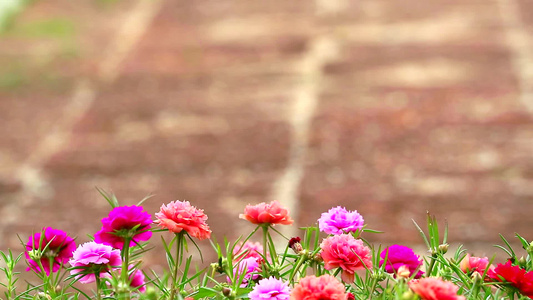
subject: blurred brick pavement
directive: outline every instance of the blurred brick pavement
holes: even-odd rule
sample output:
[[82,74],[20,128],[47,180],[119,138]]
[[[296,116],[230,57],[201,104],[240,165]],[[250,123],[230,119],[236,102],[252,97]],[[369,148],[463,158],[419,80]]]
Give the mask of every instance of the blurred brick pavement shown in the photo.
[[96,191],[95,186],[114,192],[124,204],[133,204],[152,192],[155,196],[144,204],[149,212],[156,212],[160,205],[180,198],[206,210],[215,236],[221,241],[224,234],[233,237],[253,227],[236,218],[246,204],[278,199],[290,207],[299,226],[310,225],[326,210],[338,204],[361,212],[370,228],[386,231],[369,239],[385,244],[396,242],[413,245],[422,243],[411,221],[424,225],[427,210],[450,225],[450,241],[465,243],[467,249],[485,248],[487,256],[497,251],[489,246],[499,242],[498,232],[511,239],[515,231],[533,240],[533,4],[527,0],[478,1],[474,0],[388,1],[384,0],[248,1],[79,1],[37,1],[20,15],[10,29],[0,37],[0,202],[0,247],[21,250],[16,232],[23,238],[42,227],[50,226],[67,230],[82,241],[99,229],[99,219],[107,215],[108,205]]

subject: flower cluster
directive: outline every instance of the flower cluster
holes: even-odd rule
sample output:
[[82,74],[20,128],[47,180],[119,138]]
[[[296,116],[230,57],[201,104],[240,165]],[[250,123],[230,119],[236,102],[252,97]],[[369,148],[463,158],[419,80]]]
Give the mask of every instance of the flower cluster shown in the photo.
[[[154,218],[139,205],[125,206],[114,205],[107,216],[101,219],[102,228],[94,234],[94,239],[78,245],[65,231],[47,227],[29,237],[24,253],[30,270],[36,273],[44,282],[36,288],[35,299],[59,299],[80,298],[76,295],[67,294],[60,284],[61,272],[66,268],[70,275],[63,286],[70,287],[76,282],[96,285],[95,299],[174,299],[197,300],[202,299],[301,300],[408,299],[417,300],[514,299],[516,295],[533,298],[533,244],[518,236],[528,255],[519,259],[512,250],[507,252],[513,256],[505,263],[493,266],[487,257],[475,257],[458,248],[452,259],[443,255],[449,247],[445,240],[440,242],[435,220],[427,223],[431,237],[424,237],[431,255],[423,258],[410,247],[397,244],[375,247],[364,236],[373,230],[367,229],[361,214],[338,205],[321,214],[315,226],[304,228],[303,236],[287,239],[285,249],[279,251],[279,245],[271,235],[276,232],[275,225],[290,225],[294,223],[287,208],[277,201],[246,206],[239,218],[248,221],[256,227],[251,234],[235,243],[225,242],[224,247],[212,242],[218,258],[211,266],[209,275],[202,276],[201,271],[191,276],[193,257],[184,258],[188,251],[187,238],[194,243],[211,238],[211,230],[207,223],[207,215],[187,201],[174,201],[162,205]],[[141,270],[141,257],[155,230],[168,232],[163,238],[163,244],[170,270],[166,276],[160,277],[154,272],[146,273]],[[7,266],[4,270],[9,280],[6,285],[8,298],[15,299],[12,276],[13,258],[1,252]],[[252,242],[255,233],[261,236],[263,242]],[[192,283],[195,278],[200,279],[198,286]],[[173,239],[169,242],[165,241],[168,235]]]

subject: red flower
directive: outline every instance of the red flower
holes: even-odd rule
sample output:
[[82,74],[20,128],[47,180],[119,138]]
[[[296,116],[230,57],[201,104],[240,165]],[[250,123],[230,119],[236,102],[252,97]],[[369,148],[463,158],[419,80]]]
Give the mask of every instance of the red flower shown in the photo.
[[295,285],[290,295],[290,300],[346,300],[347,298],[344,285],[331,275],[323,275],[319,277],[308,276],[301,279],[299,283]]
[[457,295],[457,292],[460,288],[451,282],[447,281],[443,281],[442,279],[433,277],[428,277],[417,280],[418,279],[413,280],[408,283],[410,288],[424,300],[465,300],[464,296]]
[[506,264],[499,264],[493,269],[489,269],[488,276],[493,280],[499,282],[507,282],[521,293],[529,298],[533,299],[533,271],[528,272],[518,266],[513,266],[509,260]]
[[210,238],[211,231],[206,222],[208,217],[204,214],[203,210],[198,209],[193,206],[192,207],[188,201],[173,201],[166,205],[162,205],[159,212],[155,214],[157,219],[154,222],[158,224],[162,228],[178,234],[184,230],[191,236],[200,239],[200,240]]
[[281,206],[281,205],[278,201],[274,201],[269,204],[264,203],[264,202],[254,206],[248,204],[245,209],[244,214],[240,214],[239,218],[247,220],[254,224],[271,224],[273,225],[278,224],[289,225],[293,223],[293,221],[290,217],[287,209]]

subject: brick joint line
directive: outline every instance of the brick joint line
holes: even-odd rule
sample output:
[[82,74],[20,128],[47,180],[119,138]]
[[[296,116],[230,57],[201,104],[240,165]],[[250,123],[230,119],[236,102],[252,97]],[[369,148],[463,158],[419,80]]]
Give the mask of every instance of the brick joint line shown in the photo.
[[[59,119],[50,133],[42,138],[33,152],[15,172],[16,177],[22,185],[22,193],[45,199],[53,197],[53,191],[42,172],[42,165],[54,155],[62,150],[70,139],[74,126],[90,108],[95,99],[97,93],[95,83],[87,79],[81,79],[76,82],[71,96]],[[142,36],[161,7],[162,0],[138,0],[136,4],[127,14],[127,18],[113,40],[113,42],[99,66],[100,71],[96,79],[108,84],[112,83],[120,73],[120,64]]]
[[[323,76],[322,70],[325,64],[336,57],[337,49],[337,44],[334,39],[328,36],[319,36],[312,40],[309,51],[305,54],[300,63],[301,81],[294,91],[295,98],[290,111],[289,121],[291,125],[291,140],[288,165],[284,171],[274,184],[271,195],[271,199],[281,201],[289,210],[293,219],[298,220],[299,214],[299,205],[298,194],[300,183],[304,173],[304,166],[306,155],[308,149],[309,131],[319,100],[320,86]],[[287,226],[283,227],[282,232],[287,236],[292,236],[296,233],[297,224],[294,226]]]

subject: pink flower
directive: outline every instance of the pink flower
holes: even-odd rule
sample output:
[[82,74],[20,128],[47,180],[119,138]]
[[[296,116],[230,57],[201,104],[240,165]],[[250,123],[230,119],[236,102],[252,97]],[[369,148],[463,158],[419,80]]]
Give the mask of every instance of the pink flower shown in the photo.
[[481,258],[479,257],[473,257],[469,255],[471,254],[467,254],[460,263],[460,267],[462,271],[466,273],[477,272],[481,274],[483,274],[487,268],[489,263],[489,259],[486,257]]
[[269,224],[273,225],[278,224],[289,225],[293,223],[293,221],[290,217],[287,209],[281,206],[281,205],[278,201],[274,201],[269,204],[264,203],[264,202],[254,206],[248,204],[245,209],[244,214],[240,214],[239,218],[247,220],[254,224]]
[[262,261],[263,259],[262,255],[263,251],[263,247],[260,243],[247,241],[244,245],[236,246],[234,249],[233,253],[233,257],[237,260],[246,259],[244,258],[254,257],[258,259],[258,261]]
[[380,255],[381,259],[380,263],[380,267],[384,264],[386,258],[385,272],[397,274],[401,266],[405,266],[410,274],[406,277],[410,277],[416,271],[414,278],[419,278],[425,273],[419,270],[422,265],[422,259],[417,255],[416,255],[412,249],[405,246],[399,245],[391,245],[383,250]]
[[131,247],[136,245],[141,241],[146,241],[150,239],[152,235],[151,228],[152,218],[150,214],[144,211],[142,207],[138,206],[122,206],[113,208],[107,217],[101,220],[103,226],[95,235],[95,242],[109,245],[115,248],[122,249],[126,236],[131,238],[129,245]]
[[447,281],[443,281],[442,279],[433,277],[426,277],[428,278],[417,279],[413,280],[408,283],[410,288],[424,300],[465,300],[464,296],[457,295],[459,287],[451,282]]
[[35,256],[40,256],[40,261],[47,275],[50,275],[50,268],[52,263],[52,272],[57,272],[72,256],[73,251],[77,248],[73,238],[69,237],[64,231],[49,227],[45,227],[42,232],[36,233],[29,237],[29,241],[26,245],[25,255],[29,264],[27,271],[32,270],[37,272],[41,272],[38,262],[39,258]]
[[365,269],[365,267],[369,269],[372,268],[371,249],[364,245],[363,241],[356,239],[351,235],[347,234],[329,236],[328,238],[324,239],[320,246],[321,250],[321,256],[325,264],[325,269],[330,270],[340,267],[343,270],[341,276],[342,280],[347,283],[351,283],[354,282],[354,274],[356,270]]
[[[237,280],[244,273],[244,277],[239,287],[246,287],[250,279],[251,280],[255,280],[259,278],[259,274],[255,274],[261,271],[258,258],[253,257],[249,257],[244,259],[243,259],[238,262],[236,267],[234,267],[234,279]],[[230,282],[229,276],[227,281]]]
[[290,295],[290,300],[345,300],[347,297],[344,285],[331,275],[323,275],[319,277],[308,276],[301,279],[298,284],[295,285]]
[[260,280],[257,285],[253,289],[253,291],[249,293],[249,298],[252,300],[288,300],[290,296],[290,288],[286,283],[279,279],[272,277],[269,278]]
[[192,207],[188,201],[173,201],[166,205],[161,205],[160,212],[156,213],[156,218],[155,223],[159,224],[160,227],[175,233],[179,233],[185,230],[185,232],[191,236],[201,240],[210,238],[211,231],[206,222],[208,218],[203,211],[193,206]]
[[334,234],[336,235],[344,233],[354,232],[358,230],[363,228],[364,222],[363,218],[356,210],[352,211],[348,211],[343,207],[339,206],[332,208],[327,212],[321,214],[321,218],[318,220],[319,226],[320,231],[324,232],[328,234]]
[[70,271],[71,275],[77,275],[76,278],[82,283],[90,283],[96,280],[95,274],[99,274],[99,278],[110,278],[111,276],[109,273],[110,270],[119,268],[121,264],[120,250],[114,249],[109,245],[99,244],[95,242],[88,242],[81,245],[73,252],[73,256],[69,263],[75,268]]

